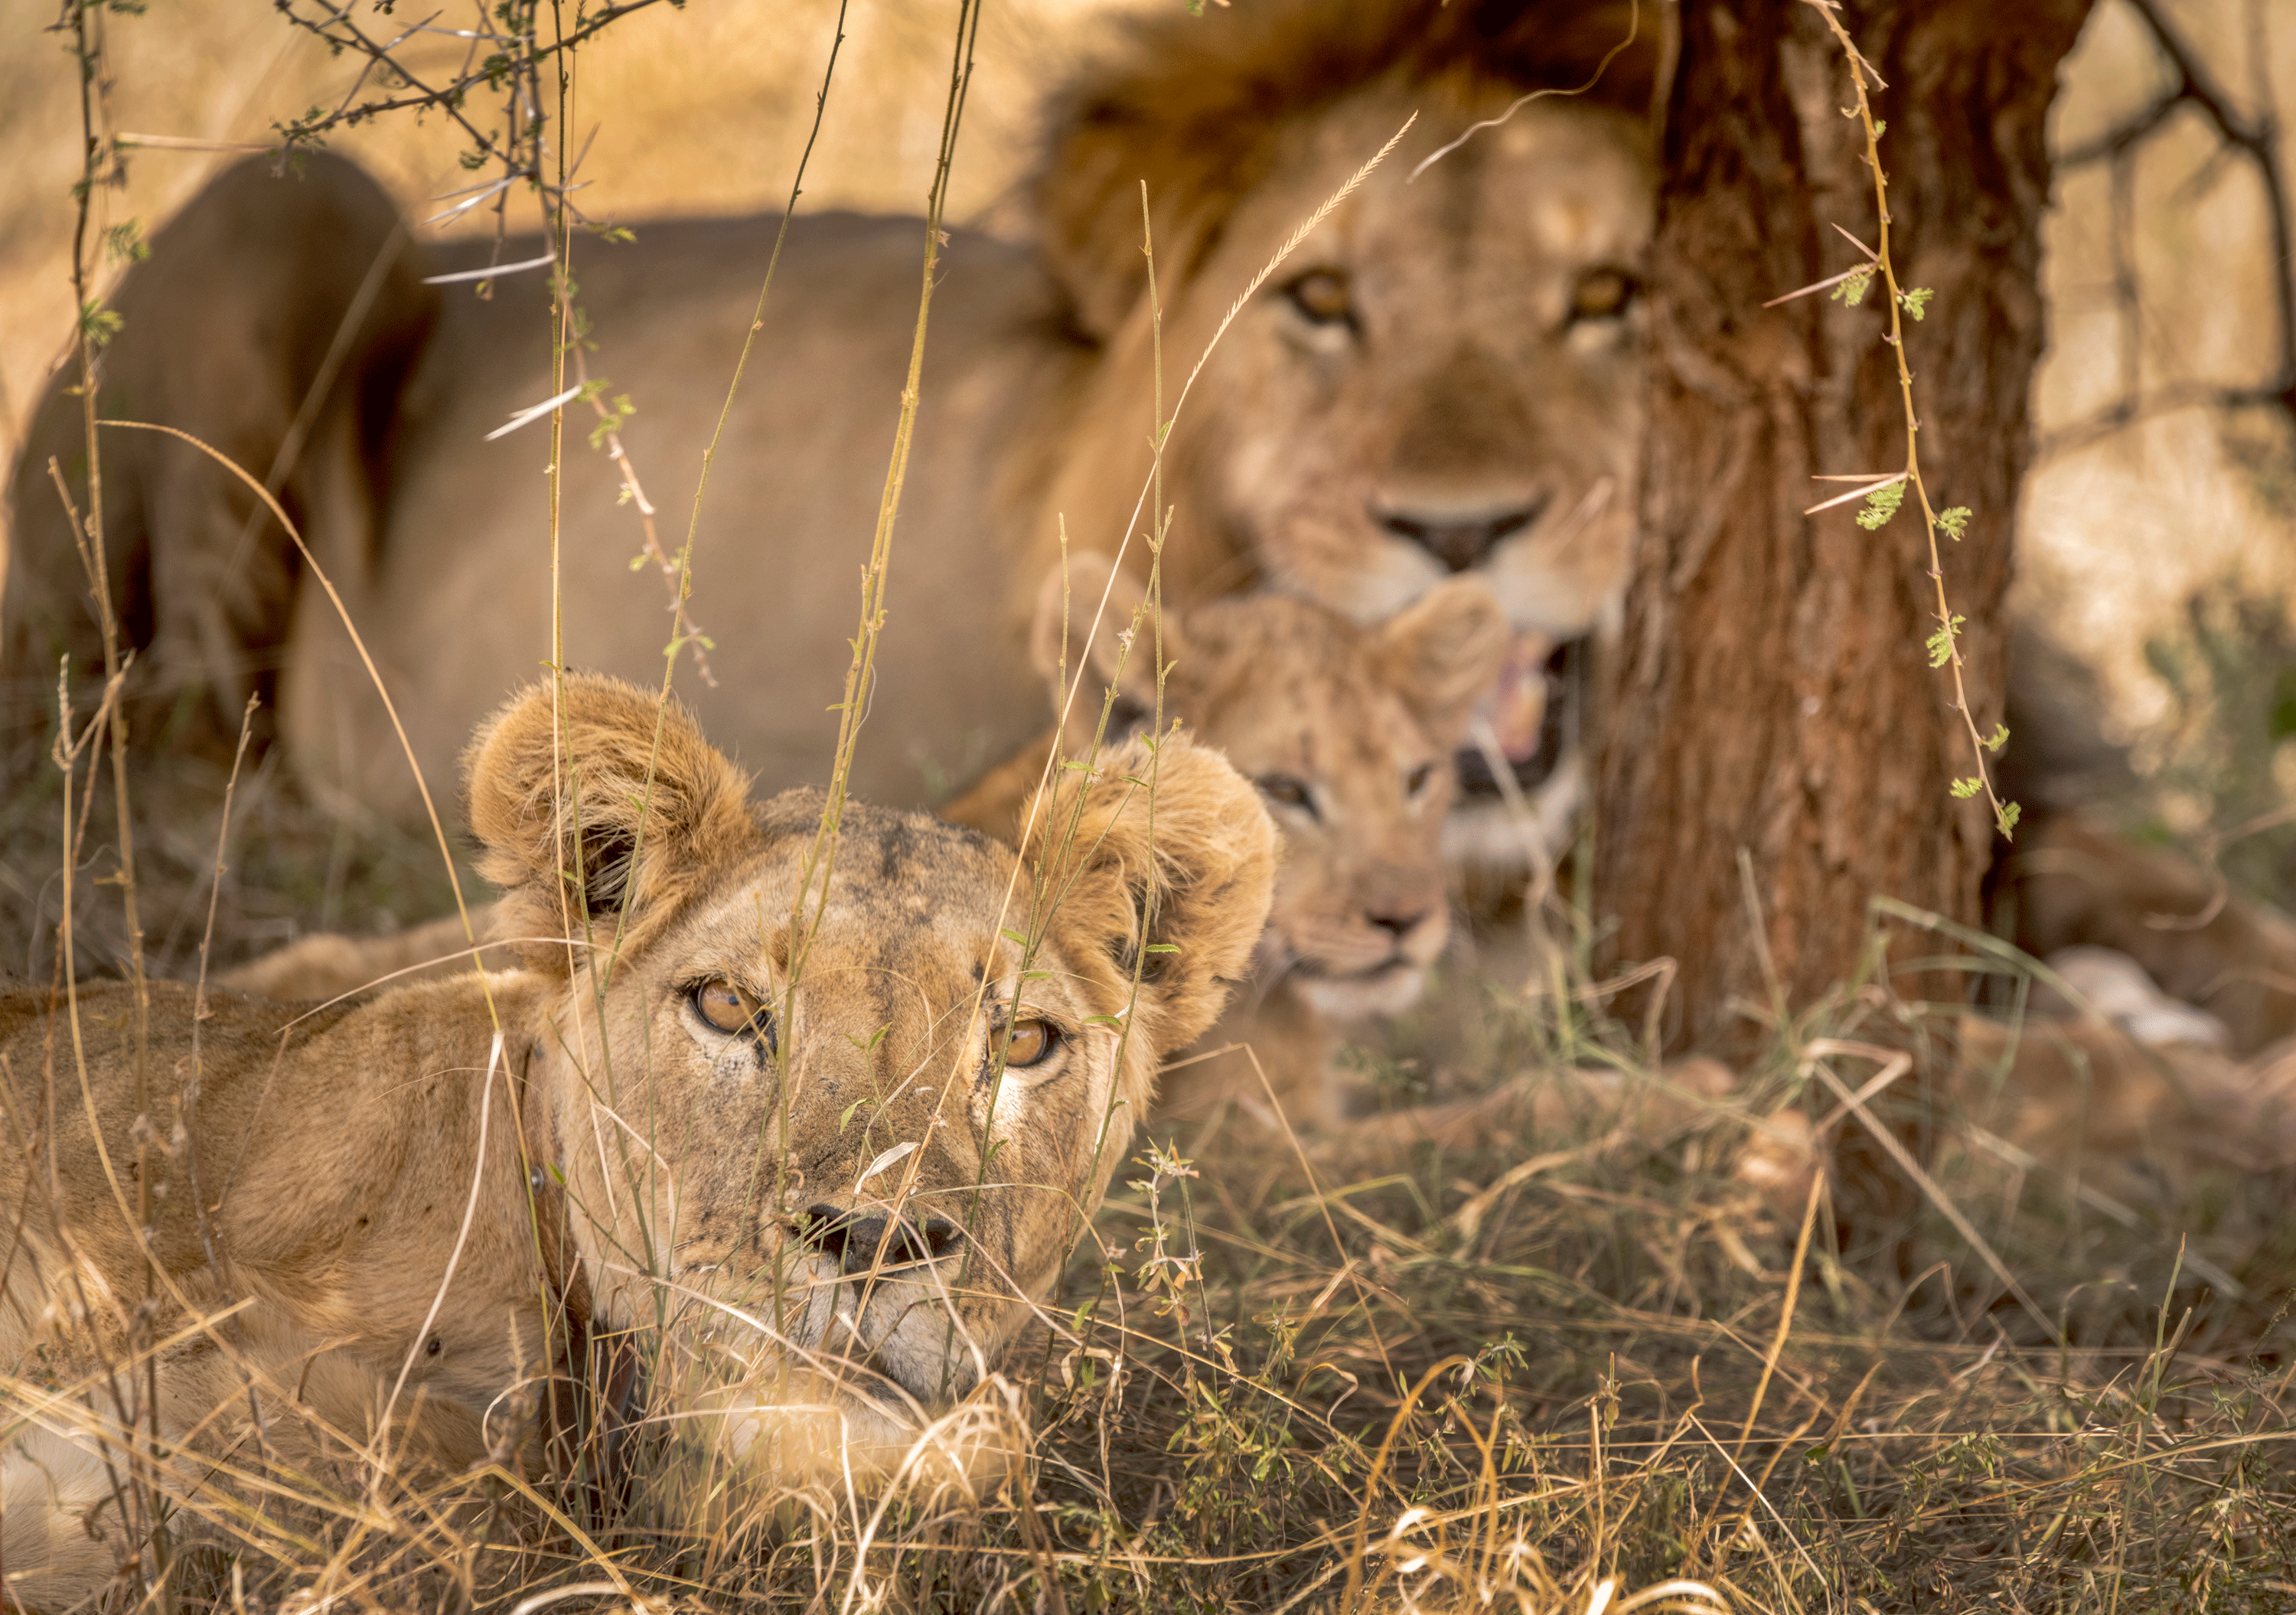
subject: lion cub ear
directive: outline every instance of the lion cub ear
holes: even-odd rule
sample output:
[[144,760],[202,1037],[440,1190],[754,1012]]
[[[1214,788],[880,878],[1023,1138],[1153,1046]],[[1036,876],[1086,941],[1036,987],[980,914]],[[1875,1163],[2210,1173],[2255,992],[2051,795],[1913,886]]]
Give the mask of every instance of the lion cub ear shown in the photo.
[[[760,838],[748,808],[746,775],[709,743],[684,708],[618,679],[570,674],[556,703],[549,683],[536,684],[513,698],[480,728],[463,758],[470,824],[483,847],[480,873],[506,889],[496,932],[512,937],[582,939],[628,947],[643,944],[723,865],[752,850]],[[554,942],[528,942],[518,949],[529,966],[565,970],[569,951]]]
[[1154,746],[1136,738],[1103,754],[1101,768],[1064,768],[1040,795],[1024,859],[1037,873],[1040,900],[1056,903],[1054,930],[1078,971],[1123,999],[1137,970],[1140,986],[1132,1021],[1139,1071],[1201,1035],[1220,1014],[1230,981],[1243,977],[1267,921],[1277,856],[1277,836],[1259,793],[1218,752],[1174,734]]
[[1447,749],[1457,744],[1477,702],[1496,680],[1506,655],[1510,636],[1504,612],[1488,588],[1475,578],[1446,579],[1376,630],[1376,655],[1399,693],[1437,746]]
[[[1056,567],[1040,589],[1031,632],[1031,660],[1050,688],[1055,715],[1067,707],[1068,724],[1064,740],[1071,755],[1083,755],[1098,725],[1103,695],[1111,684],[1117,692],[1105,739],[1111,743],[1137,734],[1151,725],[1157,708],[1156,666],[1158,651],[1167,664],[1179,663],[1185,641],[1181,614],[1168,605],[1160,607],[1160,644],[1158,635],[1159,610],[1139,616],[1146,594],[1142,585],[1099,553],[1081,553],[1070,557],[1065,575]],[[1064,664],[1071,683],[1082,676],[1085,684],[1071,704],[1061,682]],[[1122,636],[1131,631],[1136,616],[1142,625],[1128,655]]]

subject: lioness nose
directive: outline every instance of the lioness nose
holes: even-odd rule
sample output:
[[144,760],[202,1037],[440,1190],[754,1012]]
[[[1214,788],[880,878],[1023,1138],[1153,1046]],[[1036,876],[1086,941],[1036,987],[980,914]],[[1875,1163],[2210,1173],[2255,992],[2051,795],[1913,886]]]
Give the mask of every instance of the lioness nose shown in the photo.
[[1501,540],[1530,527],[1544,511],[1544,501],[1470,516],[1398,510],[1374,512],[1381,527],[1424,547],[1454,575],[1480,564]]
[[934,1260],[955,1250],[963,1239],[962,1227],[947,1218],[929,1215],[915,1222],[879,1214],[855,1216],[825,1202],[808,1208],[812,1240],[824,1253],[837,1261],[842,1273],[849,1275],[910,1267]]

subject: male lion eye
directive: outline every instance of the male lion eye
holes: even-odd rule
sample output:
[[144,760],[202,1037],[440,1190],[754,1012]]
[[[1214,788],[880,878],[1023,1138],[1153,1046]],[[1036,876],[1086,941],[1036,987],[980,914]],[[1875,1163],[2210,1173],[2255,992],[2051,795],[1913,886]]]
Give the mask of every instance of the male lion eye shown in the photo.
[[1280,806],[1303,810],[1314,817],[1316,813],[1312,788],[1304,781],[1295,776],[1277,774],[1261,776],[1253,783],[1268,800]]
[[1575,321],[1612,318],[1622,315],[1635,295],[1636,283],[1621,270],[1608,267],[1593,270],[1580,279],[1573,296],[1570,316]]
[[747,1035],[770,1050],[775,1046],[775,1030],[771,1013],[730,980],[718,979],[701,983],[692,989],[690,996],[696,1012],[713,1029],[730,1035]]
[[1061,1034],[1052,1024],[1041,1019],[1031,1018],[1015,1022],[1010,1029],[1005,1062],[1007,1069],[1032,1067],[1044,1062],[1058,1048]]
[[1320,269],[1308,272],[1289,283],[1283,290],[1297,310],[1312,324],[1328,325],[1351,321],[1354,310],[1347,276],[1336,270]]

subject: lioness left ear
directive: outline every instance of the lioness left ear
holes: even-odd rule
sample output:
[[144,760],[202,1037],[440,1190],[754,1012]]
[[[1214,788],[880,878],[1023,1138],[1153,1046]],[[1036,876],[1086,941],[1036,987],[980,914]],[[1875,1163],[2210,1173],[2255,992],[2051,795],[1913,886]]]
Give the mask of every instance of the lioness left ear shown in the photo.
[[1400,693],[1438,747],[1448,750],[1460,741],[1475,704],[1496,680],[1508,649],[1508,625],[1496,601],[1483,583],[1460,577],[1439,584],[1377,629],[1377,651]]
[[[1077,968],[1111,994],[1128,994],[1136,969],[1141,984],[1132,1012],[1133,1060],[1141,1073],[1201,1034],[1220,1014],[1230,981],[1243,977],[1267,921],[1277,853],[1276,834],[1258,791],[1216,750],[1197,745],[1182,734],[1168,735],[1154,747],[1138,739],[1105,752],[1099,770],[1064,769],[1039,798],[1024,859],[1037,872],[1040,900],[1057,904],[1054,924]],[[1132,1096],[1144,1103],[1146,1078],[1141,1075]]]
[[[481,727],[463,758],[470,824],[484,848],[480,872],[506,889],[496,933],[511,937],[583,939],[602,921],[599,939],[636,946],[672,915],[718,866],[749,851],[760,839],[747,807],[747,777],[707,742],[685,709],[622,681],[594,675],[569,675],[556,701],[549,683],[537,684],[513,698]],[[518,949],[529,964],[565,970],[568,951],[557,943],[528,941]]]

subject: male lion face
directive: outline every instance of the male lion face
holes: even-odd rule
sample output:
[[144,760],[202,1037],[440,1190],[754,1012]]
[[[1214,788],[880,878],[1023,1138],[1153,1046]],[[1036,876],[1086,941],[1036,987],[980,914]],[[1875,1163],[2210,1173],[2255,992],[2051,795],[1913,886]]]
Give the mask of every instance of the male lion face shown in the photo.
[[[1537,103],[1472,139],[1411,182],[1399,156],[1314,231],[1239,320],[1213,359],[1207,396],[1221,401],[1201,430],[1226,442],[1218,487],[1221,519],[1251,534],[1253,550],[1272,579],[1364,620],[1390,616],[1447,575],[1484,573],[1515,625],[1564,638],[1585,630],[1623,573],[1628,477],[1638,437],[1636,279],[1651,226],[1650,181],[1631,123],[1611,112]],[[1242,207],[1195,282],[1208,290],[1236,283],[1360,161],[1375,129],[1400,126],[1400,107],[1382,97],[1338,107],[1309,135],[1314,155]]]
[[[1366,622],[1392,614],[1446,578],[1468,572],[1487,580],[1521,640],[1484,711],[1508,760],[1523,765],[1542,749],[1538,715],[1551,692],[1542,665],[1554,644],[1587,635],[1623,583],[1630,534],[1631,479],[1640,436],[1638,271],[1652,225],[1652,184],[1644,134],[1626,115],[1559,100],[1531,103],[1409,179],[1413,164],[1456,130],[1504,108],[1474,101],[1431,121],[1311,234],[1240,315],[1211,357],[1177,433],[1174,456],[1187,471],[1179,521],[1206,525],[1210,543],[1168,548],[1167,556],[1214,555],[1227,571],[1176,578],[1185,597],[1235,586],[1249,571]],[[1243,199],[1173,297],[1167,351],[1194,351],[1175,330],[1208,336],[1228,301],[1286,238],[1409,114],[1412,103],[1384,91],[1341,101],[1304,128],[1269,184]]]

